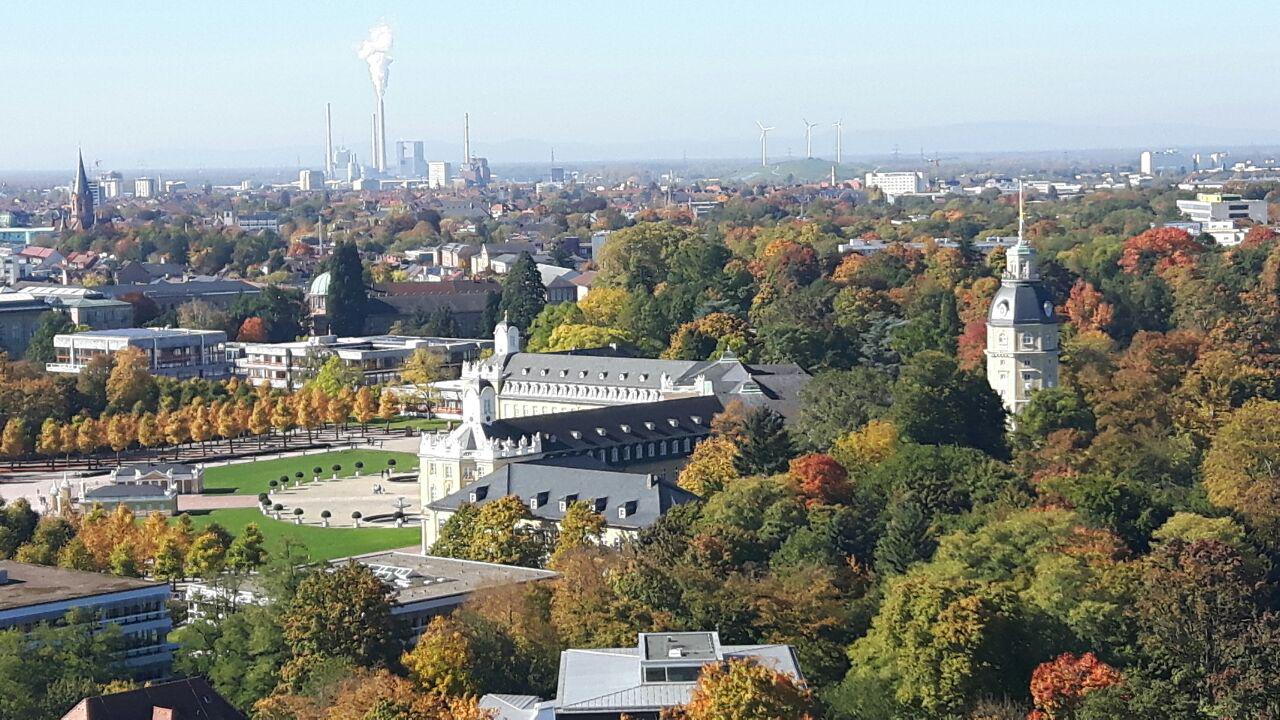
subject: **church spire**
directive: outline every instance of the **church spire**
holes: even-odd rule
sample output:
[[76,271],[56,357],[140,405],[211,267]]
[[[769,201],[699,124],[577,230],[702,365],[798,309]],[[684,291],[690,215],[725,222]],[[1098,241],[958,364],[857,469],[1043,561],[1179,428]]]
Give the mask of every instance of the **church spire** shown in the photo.
[[77,173],[71,188],[71,206],[68,221],[64,223],[68,229],[77,230],[89,230],[94,224],[95,218],[93,197],[84,164],[82,150],[78,148],[78,156]]

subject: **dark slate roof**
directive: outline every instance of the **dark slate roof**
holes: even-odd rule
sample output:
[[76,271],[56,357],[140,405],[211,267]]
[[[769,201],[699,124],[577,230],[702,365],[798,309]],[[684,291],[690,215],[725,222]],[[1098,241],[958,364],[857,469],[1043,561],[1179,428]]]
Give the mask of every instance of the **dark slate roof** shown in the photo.
[[[989,323],[995,326],[1011,326],[1015,324],[1054,324],[1058,322],[1053,312],[1052,300],[1042,286],[1037,283],[1020,281],[1016,282],[1005,281],[997,291],[992,300],[988,316]],[[996,311],[1005,304],[1010,308],[1008,314]]]
[[144,498],[165,499],[167,495],[167,489],[159,485],[149,484],[109,484],[86,490],[85,499],[89,501],[95,501],[114,500],[122,498]]
[[501,292],[501,284],[489,281],[446,280],[437,282],[396,282],[377,284],[372,287],[373,293],[379,296],[444,295],[473,294],[471,293],[492,294]]
[[139,293],[152,298],[195,297],[219,294],[257,294],[261,292],[260,288],[247,282],[239,280],[226,280],[175,282],[161,281],[144,284],[102,286],[97,289],[108,297],[117,298],[130,293]]
[[149,463],[132,463],[119,466],[111,471],[111,475],[117,479],[133,479],[136,471],[144,476],[154,472],[165,474],[172,469],[173,473],[178,476],[194,474],[194,469],[191,465],[175,463]]
[[606,449],[635,443],[667,439],[700,438],[709,434],[712,417],[724,409],[721,399],[714,396],[700,396],[647,403],[631,404],[499,420],[485,427],[486,436],[518,442],[522,437],[530,438],[539,433],[543,436],[544,454],[578,454],[597,449]]
[[85,699],[64,717],[88,720],[152,720],[155,708],[172,709],[175,720],[247,720],[245,716],[215,691],[201,678],[192,678],[151,685],[134,690],[89,698]]
[[[430,505],[434,509],[452,510],[469,503],[481,505],[509,495],[517,496],[528,507],[535,518],[556,523],[565,516],[560,504],[581,500],[593,503],[596,511],[602,513],[606,526],[629,529],[639,529],[653,524],[673,506],[698,500],[697,496],[657,477],[644,474],[558,465],[553,461],[510,463]],[[619,508],[626,508],[626,518],[620,516]]]

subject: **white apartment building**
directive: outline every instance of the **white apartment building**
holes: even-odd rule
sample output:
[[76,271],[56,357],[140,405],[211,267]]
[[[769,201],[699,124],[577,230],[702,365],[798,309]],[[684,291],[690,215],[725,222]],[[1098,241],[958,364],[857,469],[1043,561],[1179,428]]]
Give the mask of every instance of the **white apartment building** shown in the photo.
[[330,356],[337,356],[344,365],[360,370],[363,384],[369,386],[398,382],[405,363],[416,350],[425,348],[439,354],[444,366],[457,366],[479,359],[481,350],[493,347],[492,340],[478,340],[388,335],[340,338],[333,335],[311,337],[301,341],[277,343],[228,343],[228,354],[234,361],[234,373],[257,385],[265,380],[276,388],[295,388],[304,384]]
[[428,186],[433,189],[437,189],[447,187],[450,181],[451,171],[451,164],[444,161],[432,161],[427,164]]
[[225,346],[227,333],[220,331],[173,328],[125,328],[58,335],[54,337],[55,362],[46,364],[47,371],[72,374],[77,374],[96,357],[119,352],[130,346],[142,351],[149,361],[149,370],[154,375],[183,379],[195,377],[217,379],[230,376],[230,365],[227,361]]
[[1199,193],[1194,200],[1178,200],[1176,204],[1179,210],[1192,221],[1204,223],[1216,221],[1227,221],[1246,220],[1261,224],[1268,223],[1268,203],[1265,199],[1247,200],[1236,194],[1212,193]]
[[299,188],[303,191],[317,191],[325,188],[323,171],[315,170],[301,170],[299,174]]
[[151,178],[142,177],[134,179],[134,198],[154,198],[157,194],[158,188],[157,181]]
[[880,188],[885,195],[892,197],[900,195],[922,193],[927,191],[928,185],[923,173],[911,171],[904,171],[900,172],[868,172],[865,176],[865,187],[870,188]]

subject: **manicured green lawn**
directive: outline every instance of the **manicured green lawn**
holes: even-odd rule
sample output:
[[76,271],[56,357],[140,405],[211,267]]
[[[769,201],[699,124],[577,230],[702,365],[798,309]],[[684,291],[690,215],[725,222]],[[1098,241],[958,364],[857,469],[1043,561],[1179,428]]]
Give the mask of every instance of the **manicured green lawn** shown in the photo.
[[221,509],[190,515],[197,530],[216,521],[233,535],[239,535],[248,523],[257,523],[266,539],[268,552],[277,552],[285,538],[293,539],[306,547],[312,561],[321,561],[379,551],[403,548],[418,545],[421,539],[419,526],[414,525],[403,528],[324,528],[312,525],[296,525],[290,520],[275,520],[255,509]]
[[291,482],[298,470],[304,473],[304,482],[311,482],[314,467],[323,467],[322,478],[329,478],[332,474],[331,468],[335,463],[342,466],[339,477],[354,476],[356,462],[363,462],[362,476],[378,475],[381,470],[388,467],[387,461],[392,458],[396,459],[395,473],[417,470],[418,457],[410,453],[370,450],[343,450],[326,453],[258,461],[249,461],[206,469],[204,476],[205,491],[231,491],[235,493],[256,495],[269,490],[269,482],[287,474]]

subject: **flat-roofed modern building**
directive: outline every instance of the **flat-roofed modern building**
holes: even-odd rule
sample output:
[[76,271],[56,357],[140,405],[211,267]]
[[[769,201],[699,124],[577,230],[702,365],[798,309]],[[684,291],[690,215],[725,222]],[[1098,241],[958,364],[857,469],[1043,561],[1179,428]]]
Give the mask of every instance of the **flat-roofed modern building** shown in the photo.
[[1178,200],[1176,204],[1179,210],[1192,221],[1199,222],[1246,220],[1262,224],[1268,223],[1268,202],[1264,199],[1248,200],[1237,194],[1211,193],[1199,193],[1195,200]]
[[[330,561],[333,567],[351,561],[365,565],[393,590],[392,615],[401,622],[405,644],[412,644],[434,616],[449,613],[464,603],[475,593],[485,589],[552,579],[557,573],[548,570],[431,556],[405,551],[386,551]],[[260,587],[255,582],[256,576],[247,576],[233,590],[222,584],[194,582],[187,585],[185,597],[190,613],[196,617],[219,616],[231,606],[268,602]]]
[[173,624],[167,606],[170,595],[169,584],[80,571],[10,561],[0,561],[0,630],[15,629],[29,633],[42,623],[55,624],[63,623],[68,613],[74,610],[87,611],[102,628],[113,624],[121,629],[123,640],[119,661],[137,678],[158,678],[170,675],[173,646],[166,641]]
[[130,346],[142,351],[148,359],[150,372],[155,375],[182,379],[193,378],[221,379],[230,376],[231,367],[226,357],[226,332],[175,328],[126,328],[110,330],[91,331],[54,336],[55,361],[46,365],[50,372],[77,374],[96,357],[117,353]]
[[360,372],[363,386],[398,382],[405,363],[418,349],[426,349],[437,354],[445,367],[460,367],[463,363],[477,360],[482,350],[493,346],[492,340],[385,335],[341,338],[333,335],[321,335],[294,342],[274,343],[228,343],[229,354],[234,358],[236,374],[256,384],[266,381],[276,388],[293,388],[304,384],[330,356],[337,356],[343,364]]
[[891,197],[900,195],[924,193],[927,189],[928,185],[923,173],[912,171],[901,171],[897,172],[868,172],[865,176],[865,184],[867,188],[878,188],[886,195]]
[[525,696],[485,695],[480,706],[500,712],[497,718],[541,720],[548,718],[583,720],[619,720],[624,717],[636,720],[658,720],[663,710],[688,703],[703,667],[733,660],[751,660],[791,677],[798,684],[805,683],[794,648],[785,644],[721,645],[718,632],[672,632],[668,633],[640,633],[637,646],[620,648],[570,649],[561,653],[556,699],[544,702]]

